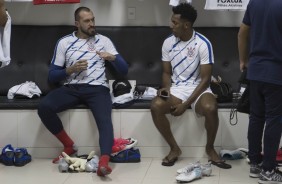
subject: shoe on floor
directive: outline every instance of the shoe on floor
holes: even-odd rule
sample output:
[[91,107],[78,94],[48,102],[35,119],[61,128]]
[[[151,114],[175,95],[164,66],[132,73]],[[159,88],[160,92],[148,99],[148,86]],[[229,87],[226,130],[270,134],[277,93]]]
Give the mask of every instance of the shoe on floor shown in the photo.
[[200,161],[196,161],[198,162],[190,163],[186,166],[182,168],[177,170],[177,174],[181,174],[186,172],[190,172],[196,167],[200,167]]
[[140,162],[140,159],[141,157],[139,149],[135,148],[130,148],[132,149],[127,149],[118,153],[117,155],[113,156],[111,154],[110,159],[110,161],[116,163],[133,163]]
[[266,171],[262,170],[262,173],[261,171],[260,176],[258,182],[260,184],[282,184],[282,175],[281,171],[277,170],[279,169],[275,169],[270,172],[271,171]]
[[0,157],[0,160],[4,165],[8,166],[10,166],[14,165],[14,158],[15,152],[14,154],[14,149],[11,144],[6,145],[2,150],[2,153]]
[[64,158],[60,158],[58,164],[58,166],[59,172],[63,173],[64,172],[68,172],[69,168],[69,165]]
[[259,178],[260,174],[262,169],[261,164],[250,164],[250,171],[249,176],[253,178]]
[[210,176],[212,172],[212,168],[210,163],[206,164],[202,164],[198,161],[194,163],[189,163],[188,165],[183,168],[177,170],[177,174],[181,174],[186,172],[190,172],[194,170],[193,169],[198,167],[199,168],[202,170],[202,176]]
[[29,155],[26,148],[17,148],[15,151],[14,155],[15,155],[14,165],[17,166],[23,166],[30,162],[31,162],[32,159],[30,153]]
[[98,168],[99,158],[96,154],[91,160],[86,162],[85,167],[85,171],[88,172],[96,172]]
[[117,138],[119,139],[114,139],[114,145],[112,147],[112,152],[111,156],[115,156],[116,155],[120,152],[127,149],[130,149],[137,145],[138,141],[132,138],[123,139],[121,138]]
[[224,162],[226,161],[224,160],[217,161],[209,160],[209,163],[223,169],[228,169],[232,168],[232,166]]
[[196,167],[190,172],[186,172],[179,174],[176,178],[177,182],[190,182],[194,180],[202,178],[202,171],[200,167]]
[[167,167],[173,166],[178,159],[178,157],[172,158],[173,159],[168,159],[168,157],[165,157],[162,162],[161,164],[164,166],[169,166]]
[[220,153],[221,158],[225,160],[233,160],[242,159],[246,157],[247,152],[244,151],[239,148],[240,149],[232,150],[221,150]]

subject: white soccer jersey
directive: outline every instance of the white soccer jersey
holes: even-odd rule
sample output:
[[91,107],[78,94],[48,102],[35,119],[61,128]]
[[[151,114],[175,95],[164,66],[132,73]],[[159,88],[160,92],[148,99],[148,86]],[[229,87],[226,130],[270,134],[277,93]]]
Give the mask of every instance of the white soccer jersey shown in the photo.
[[207,64],[214,64],[214,59],[212,46],[208,39],[204,36],[197,32],[193,31],[193,35],[190,40],[186,41],[182,41],[178,38],[172,35],[165,40],[163,44],[162,51],[162,62],[171,62],[172,72],[172,86],[191,86],[195,87],[199,84],[201,80],[200,75],[200,65]]
[[74,73],[67,77],[65,84],[80,84],[101,85],[109,87],[106,80],[105,69],[105,61],[101,58],[99,56],[96,52],[97,51],[103,52],[107,52],[114,55],[118,54],[113,44],[110,39],[104,36],[99,34],[95,35],[95,37],[91,37],[87,39],[80,39],[76,37],[75,32],[62,38],[58,41],[52,61],[52,64],[63,67],[65,66],[68,67],[73,65],[79,60],[86,59],[88,62],[88,66],[87,70],[78,73]]

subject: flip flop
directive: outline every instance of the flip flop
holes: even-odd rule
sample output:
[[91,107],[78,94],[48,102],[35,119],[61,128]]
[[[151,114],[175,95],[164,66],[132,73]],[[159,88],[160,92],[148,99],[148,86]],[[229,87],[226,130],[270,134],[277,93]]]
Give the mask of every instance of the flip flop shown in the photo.
[[162,165],[165,166],[173,166],[178,159],[178,157],[172,158],[174,159],[169,160],[168,157],[165,157],[162,162]]
[[228,169],[232,168],[232,166],[226,163],[225,164],[225,160],[217,161],[209,160],[208,162],[220,168],[224,169]]

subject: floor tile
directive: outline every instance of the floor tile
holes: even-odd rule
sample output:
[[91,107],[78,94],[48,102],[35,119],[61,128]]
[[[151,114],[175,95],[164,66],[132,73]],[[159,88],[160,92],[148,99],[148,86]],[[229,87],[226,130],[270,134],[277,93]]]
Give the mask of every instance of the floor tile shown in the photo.
[[[95,173],[60,173],[58,169],[58,165],[51,163],[51,159],[35,159],[30,163],[22,167],[8,166],[0,165],[0,173],[1,183],[10,184],[69,184],[86,183],[105,184],[105,183],[116,184],[177,184],[175,177],[177,176],[176,171],[178,169],[186,166],[187,164],[199,161],[204,164],[207,163],[207,158],[200,158],[190,157],[188,158],[181,158],[171,167],[165,167],[161,165],[162,158],[141,158],[141,162],[137,163],[109,163],[113,170],[113,171],[108,177],[100,177]],[[249,178],[249,166],[243,158],[242,160],[226,161],[233,166],[231,169],[220,169],[216,166],[212,166],[212,172],[211,176],[201,178],[192,182],[196,184],[257,184],[257,179]]]

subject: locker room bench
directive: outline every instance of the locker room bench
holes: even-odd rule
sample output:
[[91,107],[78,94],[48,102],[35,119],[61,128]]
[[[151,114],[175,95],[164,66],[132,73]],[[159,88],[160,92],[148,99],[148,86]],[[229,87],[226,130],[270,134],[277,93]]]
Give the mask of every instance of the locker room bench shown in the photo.
[[[12,86],[20,84],[26,81],[34,81],[39,87],[44,95],[57,86],[49,84],[47,80],[48,70],[48,66],[52,57],[55,45],[58,39],[67,34],[71,33],[75,28],[72,26],[44,26],[22,25],[13,25],[11,39],[11,56],[12,60],[10,65],[4,68],[0,69],[0,109],[36,109],[41,98],[33,99],[18,99],[8,100],[6,96],[8,91]],[[150,86],[159,86],[161,81],[161,47],[165,38],[171,34],[169,27],[107,27],[99,26],[96,31],[107,36],[112,40],[120,54],[125,58],[129,65],[129,71],[127,77],[130,80],[136,80],[136,84],[144,84]],[[239,69],[237,45],[237,37],[238,27],[200,27],[195,29],[206,36],[211,41],[214,50],[215,62],[213,76],[221,76],[223,80],[229,82],[234,90],[238,89],[238,80],[240,73]],[[126,108],[129,109],[149,109],[150,105],[150,101],[140,101]],[[231,108],[233,103],[220,103],[218,108]],[[107,71],[108,79],[114,79],[114,75]],[[79,105],[74,109],[84,109],[88,107],[83,105]]]

